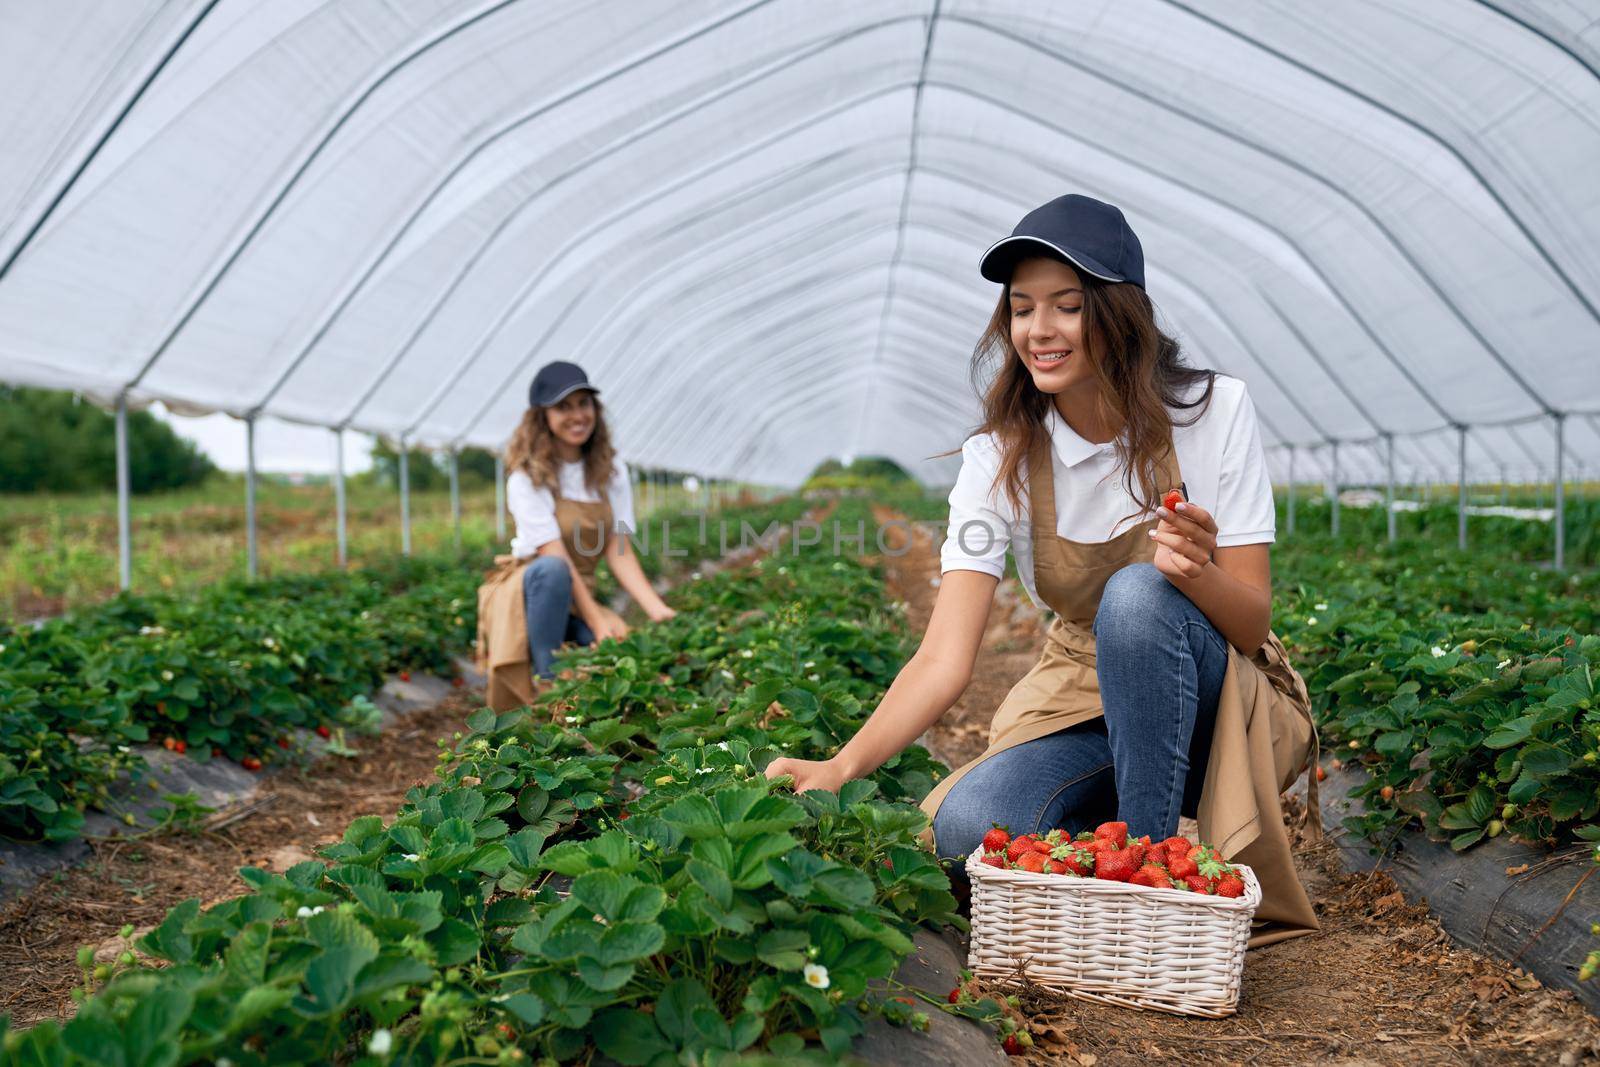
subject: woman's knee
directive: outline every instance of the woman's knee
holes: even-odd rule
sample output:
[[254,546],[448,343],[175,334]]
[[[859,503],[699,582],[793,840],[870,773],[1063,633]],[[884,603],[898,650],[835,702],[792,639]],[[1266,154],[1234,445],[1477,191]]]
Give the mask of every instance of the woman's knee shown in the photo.
[[1107,581],[1095,617],[1094,630],[1098,644],[1104,642],[1137,645],[1163,639],[1163,628],[1154,625],[1165,618],[1175,623],[1180,622],[1187,600],[1152,563],[1134,563],[1119,569]]
[[560,556],[536,556],[527,566],[524,578],[525,583],[537,581],[541,583],[565,583],[570,585],[571,573],[565,559]]

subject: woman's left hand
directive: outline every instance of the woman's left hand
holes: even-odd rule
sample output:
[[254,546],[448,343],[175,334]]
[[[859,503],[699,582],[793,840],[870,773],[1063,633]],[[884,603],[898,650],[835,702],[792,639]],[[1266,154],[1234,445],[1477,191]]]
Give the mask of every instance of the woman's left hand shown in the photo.
[[1167,578],[1181,581],[1197,579],[1215,555],[1218,528],[1216,522],[1208,512],[1191,502],[1184,501],[1177,504],[1177,512],[1163,506],[1156,509],[1161,521],[1151,535],[1157,544],[1153,563]]
[[647,612],[647,616],[651,622],[657,623],[664,622],[676,617],[677,612],[669,606],[664,603],[658,608]]

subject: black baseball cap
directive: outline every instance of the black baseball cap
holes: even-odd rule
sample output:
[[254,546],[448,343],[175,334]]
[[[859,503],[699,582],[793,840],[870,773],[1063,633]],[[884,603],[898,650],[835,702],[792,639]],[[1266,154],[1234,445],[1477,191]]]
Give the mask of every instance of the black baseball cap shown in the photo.
[[993,282],[1008,283],[1017,261],[1028,256],[1042,254],[1064,259],[1082,271],[1107,282],[1129,282],[1145,288],[1144,263],[1141,244],[1118,207],[1081,194],[1066,194],[1035,209],[1024,216],[1009,236],[995,243],[984,254],[979,268],[984,278]]
[[590,384],[582,368],[573,363],[562,361],[553,361],[543,366],[536,374],[529,388],[529,401],[531,406],[546,407],[554,405],[576,390],[587,389],[598,394],[598,389]]

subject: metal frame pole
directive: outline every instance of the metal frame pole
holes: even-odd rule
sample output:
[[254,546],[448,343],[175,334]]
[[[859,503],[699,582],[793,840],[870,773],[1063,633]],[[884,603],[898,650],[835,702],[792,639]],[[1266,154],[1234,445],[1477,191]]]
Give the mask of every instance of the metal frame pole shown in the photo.
[[1391,432],[1384,435],[1386,446],[1386,456],[1385,460],[1386,472],[1385,501],[1387,541],[1392,544],[1397,540],[1397,518],[1395,510],[1395,495],[1394,436]]
[[1331,447],[1330,496],[1331,509],[1330,518],[1332,536],[1337,537],[1340,531],[1339,480],[1338,441],[1330,441]]
[[1557,412],[1554,416],[1555,457],[1554,486],[1555,514],[1554,566],[1558,571],[1565,568],[1565,531],[1564,527],[1565,509],[1564,474],[1564,428],[1565,414]]
[[504,542],[506,538],[506,475],[503,455],[497,454],[495,458],[495,503],[496,511],[495,526],[497,542]]
[[408,449],[406,440],[403,435],[399,441],[399,463],[398,467],[401,515],[402,555],[407,556],[411,555],[411,534],[408,461]]
[[460,497],[458,459],[459,453],[456,448],[451,448],[449,452],[449,481],[454,538],[454,547],[459,551],[462,546],[461,506]]
[[1289,445],[1289,456],[1287,506],[1287,533],[1290,537],[1294,536],[1296,523],[1295,504],[1295,472],[1296,450],[1295,446]]
[[1464,424],[1458,428],[1458,549],[1464,551],[1467,547],[1467,478],[1466,465],[1467,429]]
[[253,580],[257,578],[259,571],[256,502],[255,425],[254,415],[245,418],[247,463],[246,478],[247,576]]
[[127,410],[126,395],[120,395],[117,401],[115,417],[115,441],[118,535],[119,585],[121,590],[126,591],[131,588],[131,558],[130,473],[128,449]]
[[347,565],[348,555],[347,532],[347,505],[344,458],[344,440],[342,428],[334,430],[335,471],[336,537],[337,564],[342,568]]

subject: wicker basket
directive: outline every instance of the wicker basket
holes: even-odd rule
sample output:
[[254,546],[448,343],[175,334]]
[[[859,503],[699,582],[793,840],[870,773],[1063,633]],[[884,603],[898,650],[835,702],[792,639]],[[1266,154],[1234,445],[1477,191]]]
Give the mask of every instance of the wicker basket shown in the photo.
[[1081,999],[1188,1015],[1223,1017],[1236,1012],[1251,921],[1261,899],[1260,885],[1250,867],[1237,867],[1246,889],[1240,898],[1226,898],[1173,889],[1154,889],[1120,882],[1004,869],[981,863],[981,846],[965,864],[972,885],[969,967],[976,975],[1004,979],[1025,976],[1035,983]]

